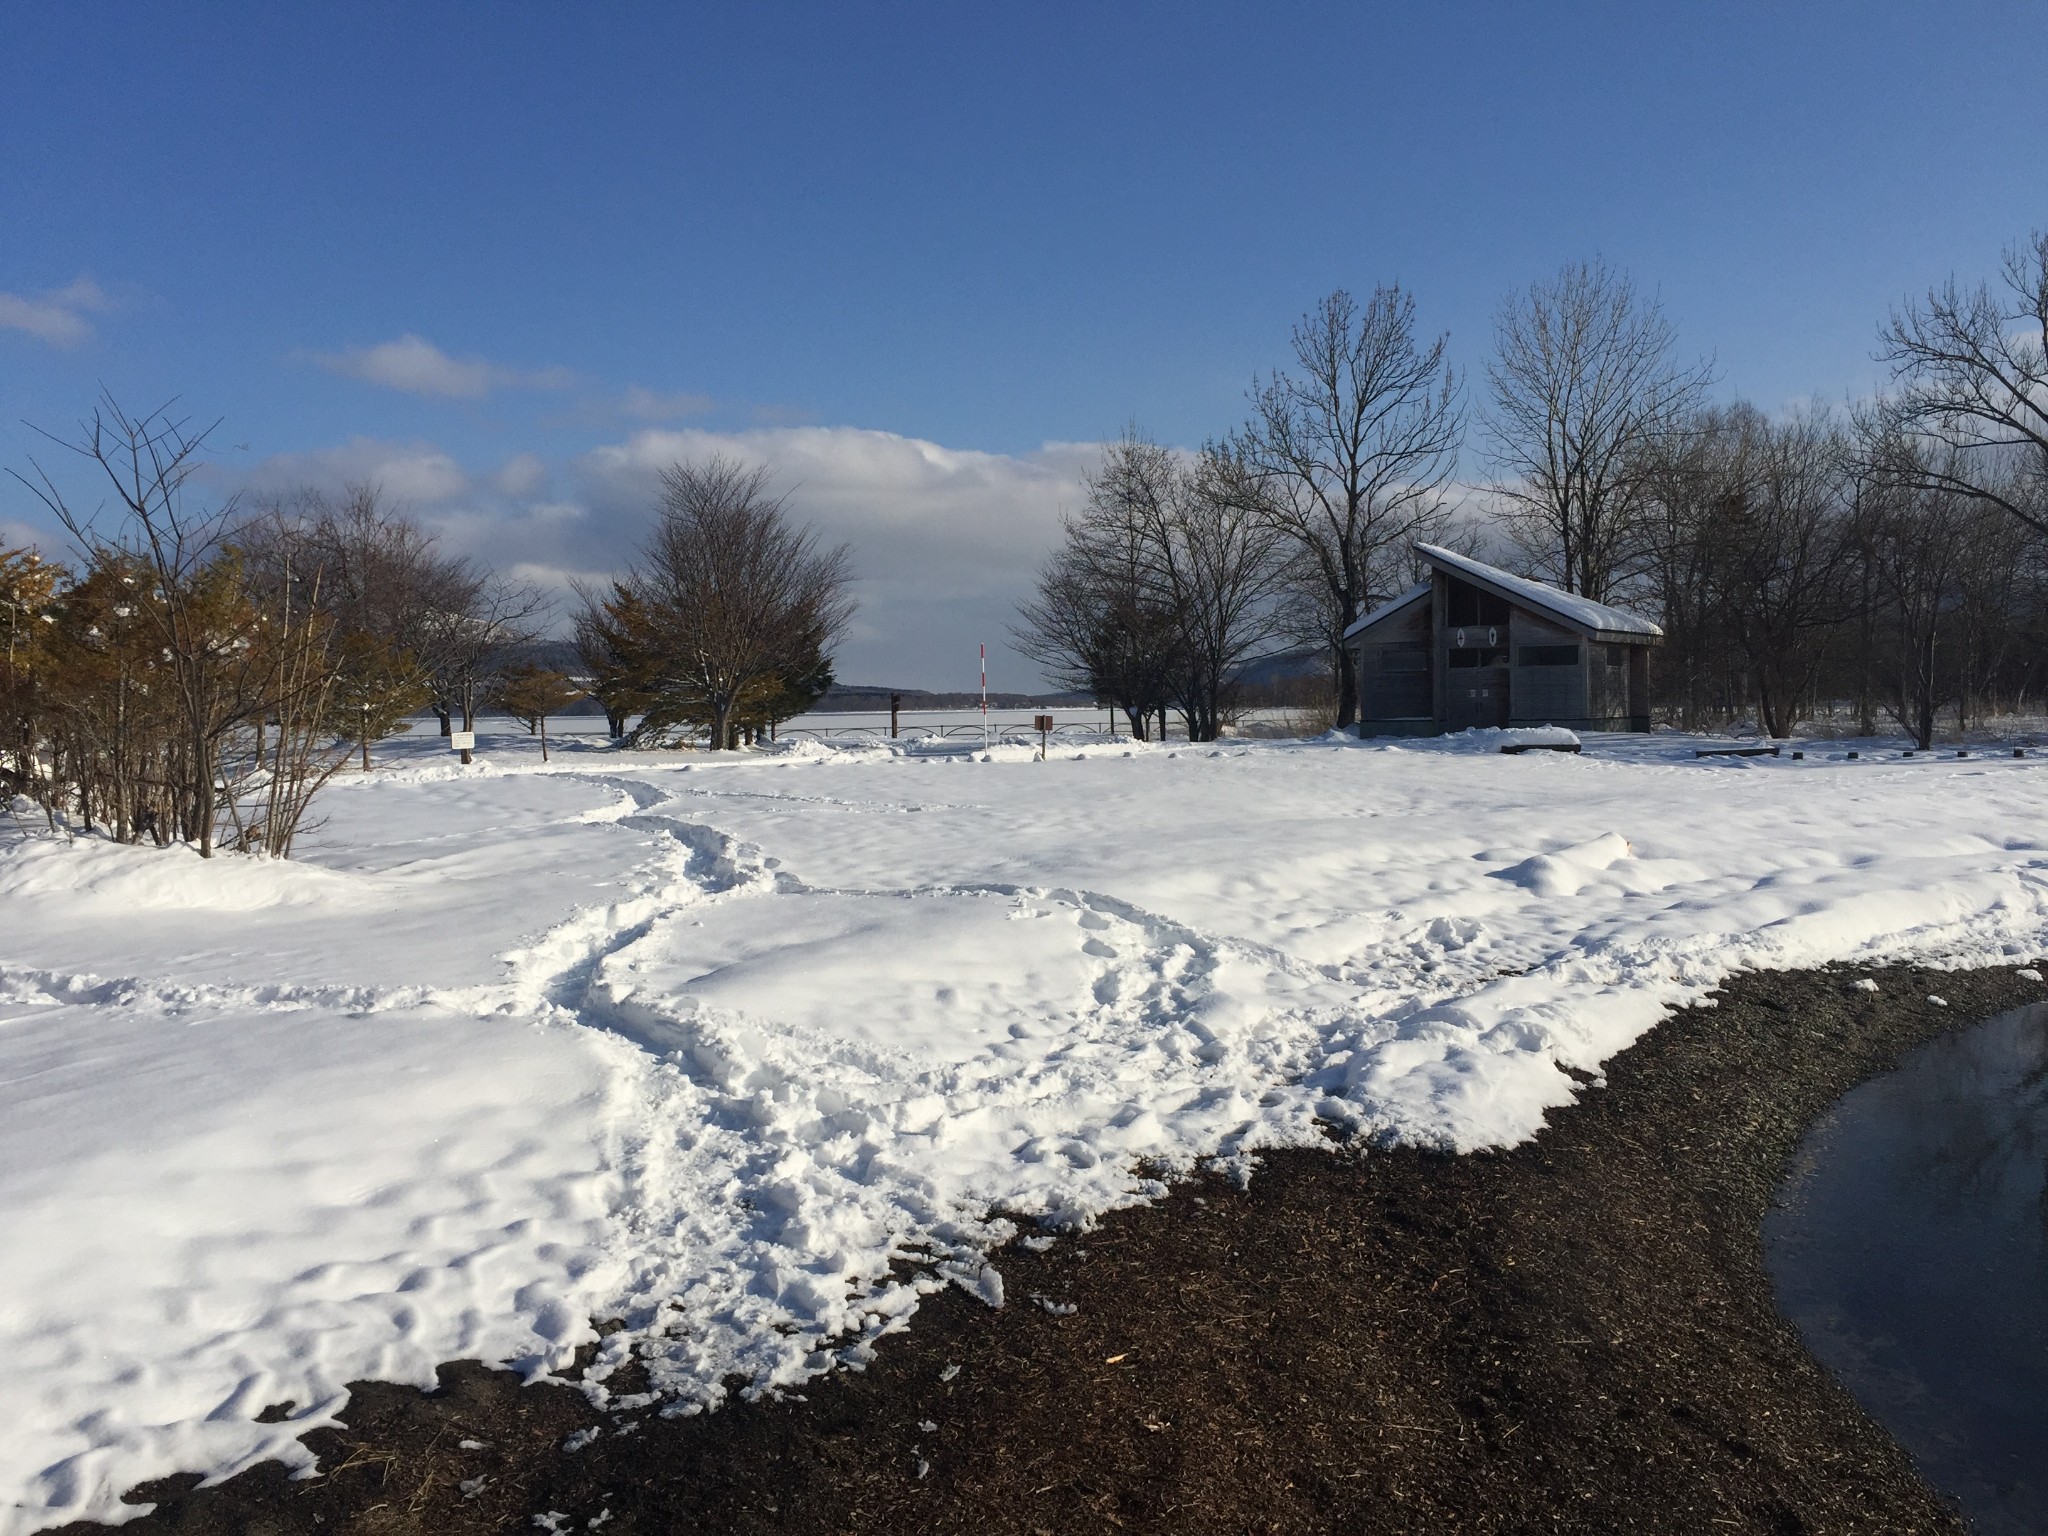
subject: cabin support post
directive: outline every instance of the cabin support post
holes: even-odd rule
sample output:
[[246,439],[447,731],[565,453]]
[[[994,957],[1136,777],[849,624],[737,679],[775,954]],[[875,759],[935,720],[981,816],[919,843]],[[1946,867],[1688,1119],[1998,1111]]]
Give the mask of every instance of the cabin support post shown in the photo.
[[1432,571],[1429,658],[1434,735],[1447,732],[1450,709],[1450,683],[1444,637],[1449,625],[1449,583],[1442,571]]

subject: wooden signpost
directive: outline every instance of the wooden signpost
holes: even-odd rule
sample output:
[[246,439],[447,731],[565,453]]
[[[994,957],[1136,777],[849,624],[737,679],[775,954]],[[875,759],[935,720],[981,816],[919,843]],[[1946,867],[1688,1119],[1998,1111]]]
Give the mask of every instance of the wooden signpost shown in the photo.
[[1033,726],[1041,733],[1041,746],[1040,761],[1046,760],[1049,734],[1054,724],[1054,717],[1049,714],[1038,714],[1033,717]]
[[473,763],[473,754],[477,737],[472,729],[465,731],[452,731],[448,738],[450,748],[459,752],[462,763],[466,765]]

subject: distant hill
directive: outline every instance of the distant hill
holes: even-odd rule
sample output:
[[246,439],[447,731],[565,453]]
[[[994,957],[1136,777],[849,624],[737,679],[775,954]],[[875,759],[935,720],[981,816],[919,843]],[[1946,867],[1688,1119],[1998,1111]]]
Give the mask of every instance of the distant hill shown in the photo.
[[1329,677],[1331,664],[1329,648],[1318,645],[1269,654],[1249,659],[1239,666],[1235,679],[1243,686],[1256,687],[1299,679],[1320,679]]

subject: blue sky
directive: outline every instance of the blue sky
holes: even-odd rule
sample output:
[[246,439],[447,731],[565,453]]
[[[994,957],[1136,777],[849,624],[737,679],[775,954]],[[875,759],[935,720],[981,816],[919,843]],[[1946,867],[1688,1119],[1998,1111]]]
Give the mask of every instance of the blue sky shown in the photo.
[[[1868,389],[1873,331],[1890,303],[1950,273],[1989,274],[2003,244],[2048,221],[2048,8],[2036,4],[1457,4],[1325,7],[423,6],[14,7],[0,59],[0,462],[19,467],[36,448],[22,420],[62,427],[105,385],[131,405],[175,395],[222,427],[221,486],[376,477],[461,547],[545,581],[615,566],[644,527],[647,477],[666,457],[721,448],[774,461],[799,510],[854,546],[866,606],[840,668],[851,679],[952,686],[984,637],[1021,684],[1002,631],[1097,441],[1131,420],[1186,445],[1234,425],[1252,373],[1282,363],[1287,326],[1325,291],[1399,279],[1476,379],[1505,293],[1596,253],[1659,295],[1687,350],[1715,356],[1723,392],[1771,407]],[[0,529],[47,531],[24,492],[1,482]]]

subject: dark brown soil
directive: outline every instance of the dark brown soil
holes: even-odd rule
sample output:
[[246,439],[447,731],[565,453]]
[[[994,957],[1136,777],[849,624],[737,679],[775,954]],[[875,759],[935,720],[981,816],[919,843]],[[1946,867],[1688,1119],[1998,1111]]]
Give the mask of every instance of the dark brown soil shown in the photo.
[[[737,1405],[705,1417],[598,1416],[573,1389],[532,1387],[471,1364],[450,1365],[436,1394],[359,1383],[343,1429],[312,1433],[323,1474],[297,1483],[270,1465],[206,1491],[181,1478],[136,1493],[160,1503],[126,1532],[531,1532],[539,1515],[575,1532],[1460,1532],[1954,1532],[1963,1529],[1773,1310],[1758,1228],[1802,1128],[1841,1093],[1931,1035],[2043,995],[2010,972],[1878,972],[1880,994],[1850,990],[1851,970],[1740,978],[1717,1007],[1680,1013],[1610,1065],[1609,1081],[1516,1152],[1456,1158],[1413,1152],[1270,1155],[1246,1191],[1198,1181],[1039,1255],[1018,1247],[999,1256],[1012,1303],[993,1311],[955,1291],[933,1298],[869,1369],[814,1381],[804,1399]],[[562,1441],[588,1425],[604,1432],[573,1452]],[[1054,1316],[1032,1293],[1078,1310]]]

